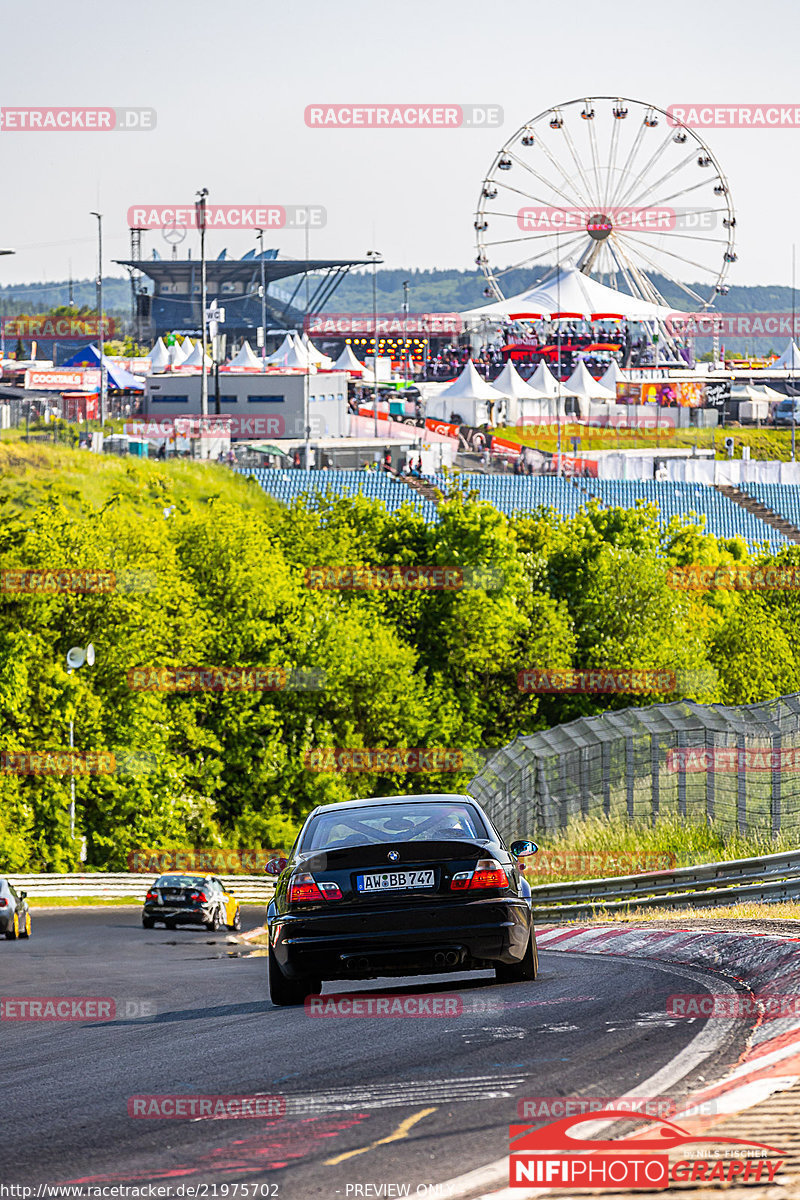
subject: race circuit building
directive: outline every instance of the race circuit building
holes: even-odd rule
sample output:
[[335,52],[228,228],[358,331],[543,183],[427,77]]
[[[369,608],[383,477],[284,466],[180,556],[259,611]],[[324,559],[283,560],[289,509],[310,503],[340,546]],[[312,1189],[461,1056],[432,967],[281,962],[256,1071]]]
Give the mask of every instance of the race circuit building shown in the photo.
[[[171,331],[199,337],[201,330],[201,262],[200,258],[162,259],[155,250],[151,259],[135,258],[114,261],[128,269],[131,276],[137,342],[150,342]],[[265,250],[263,256],[263,273],[266,286],[267,328],[279,339],[287,328],[302,330],[305,313],[323,310],[346,274],[355,267],[370,265],[371,260],[345,260],[280,258],[278,250]],[[207,299],[225,310],[225,319],[218,329],[230,339],[248,338],[254,345],[262,320],[261,302],[262,256],[253,250],[240,259],[229,259],[224,249],[217,258],[206,261]]]

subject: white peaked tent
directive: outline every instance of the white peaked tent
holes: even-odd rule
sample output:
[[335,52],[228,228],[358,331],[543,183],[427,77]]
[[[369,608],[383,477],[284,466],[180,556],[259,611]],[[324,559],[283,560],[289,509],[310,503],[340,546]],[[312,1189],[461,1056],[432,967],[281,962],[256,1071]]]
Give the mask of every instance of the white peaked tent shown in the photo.
[[163,372],[170,363],[170,353],[163,341],[159,336],[149,355],[151,362],[151,372]]
[[800,368],[800,350],[794,341],[790,340],[779,359],[773,365],[773,369],[788,369],[795,370]]
[[286,359],[288,355],[294,348],[294,343],[291,335],[287,333],[284,338],[280,346],[270,355],[266,359],[267,364],[285,365]]
[[547,400],[546,394],[535,389],[522,379],[510,359],[503,368],[500,374],[493,382],[493,386],[507,397],[506,420],[508,424],[516,424],[525,416],[542,416],[542,402]]
[[200,368],[205,360],[206,367],[213,366],[212,361],[207,353],[204,360],[201,342],[199,338],[189,356],[185,359],[181,365],[187,367],[195,367]]
[[563,417],[566,413],[565,397],[566,389],[564,384],[560,384],[560,398],[559,394],[559,383],[545,362],[541,361],[528,381],[527,385],[547,398],[540,406],[538,410],[533,410],[530,404],[525,406],[525,416],[538,416],[542,418],[554,419],[557,413]]
[[504,418],[505,400],[504,393],[481,378],[470,359],[457,379],[444,389],[434,401],[429,402],[426,415],[445,420],[452,413],[457,413],[467,424],[480,425],[490,421],[490,404],[494,406],[491,413],[491,423],[498,424]]
[[567,265],[551,278],[507,299],[466,311],[461,314],[467,321],[521,319],[550,318],[555,313],[579,314],[585,319],[590,319],[593,315],[620,318],[631,321],[665,321],[675,311],[666,306],[639,299],[605,285],[571,265]]
[[558,389],[558,382],[544,361],[541,361],[533,374],[528,381],[528,385],[540,393],[551,398],[556,396]]
[[170,349],[170,359],[172,367],[182,366],[191,353],[193,348],[190,338],[185,338],[183,344],[176,341]]
[[254,353],[248,341],[245,341],[240,349],[228,365],[232,368],[239,368],[260,369],[261,363],[259,359]]
[[328,356],[317,349],[308,337],[304,332],[302,339],[302,344],[311,363],[319,368],[330,369],[333,365],[333,360]]
[[286,356],[285,362],[285,366],[290,369],[315,370],[316,368],[310,361],[308,353],[300,338],[293,334],[292,344]]
[[358,360],[349,344],[345,344],[343,350],[333,364],[334,369],[361,373],[365,370],[364,365]]
[[624,380],[624,376],[616,360],[612,360],[604,373],[599,380],[600,385],[608,389],[616,395],[616,387],[617,383]]
[[587,368],[585,362],[581,359],[564,385],[564,390],[567,394],[592,400],[600,400],[608,402],[616,401],[616,393],[594,380]]

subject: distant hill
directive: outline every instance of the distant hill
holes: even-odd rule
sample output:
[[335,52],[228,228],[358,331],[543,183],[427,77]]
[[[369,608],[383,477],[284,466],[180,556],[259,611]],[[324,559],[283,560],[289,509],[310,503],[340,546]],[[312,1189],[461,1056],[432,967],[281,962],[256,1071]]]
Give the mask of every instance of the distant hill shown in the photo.
[[[402,312],[404,280],[409,283],[409,310],[414,313],[429,312],[457,312],[489,302],[484,294],[485,280],[478,270],[438,269],[382,269],[377,271],[377,303],[379,312]],[[0,315],[44,312],[69,301],[70,282],[56,281],[0,286]],[[781,285],[757,285],[753,286],[732,286],[729,294],[719,299],[716,309],[727,312],[792,312],[792,289]],[[347,275],[325,307],[330,312],[372,312],[374,283],[369,269]],[[110,277],[104,280],[104,307],[108,314],[125,323],[130,317],[130,285],[127,279]],[[507,295],[522,291],[542,278],[543,270],[514,271],[504,278],[504,289]],[[73,304],[93,309],[96,302],[95,279],[72,280]],[[681,310],[689,307],[682,291],[658,275],[652,279],[668,303]],[[770,339],[747,339],[747,346],[758,354],[770,349]],[[776,338],[774,348],[781,349],[786,340],[785,336]],[[796,303],[800,312],[800,299]]]

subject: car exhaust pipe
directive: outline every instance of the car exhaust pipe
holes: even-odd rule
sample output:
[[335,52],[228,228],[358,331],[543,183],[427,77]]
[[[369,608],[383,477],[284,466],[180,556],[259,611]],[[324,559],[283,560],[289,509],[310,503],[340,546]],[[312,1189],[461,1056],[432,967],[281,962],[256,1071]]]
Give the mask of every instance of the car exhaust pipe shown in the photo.
[[445,961],[447,966],[454,966],[458,964],[459,960],[459,955],[457,951],[451,950],[445,954]]
[[448,957],[445,953],[440,951],[435,953],[433,961],[436,968],[442,968],[446,966]]

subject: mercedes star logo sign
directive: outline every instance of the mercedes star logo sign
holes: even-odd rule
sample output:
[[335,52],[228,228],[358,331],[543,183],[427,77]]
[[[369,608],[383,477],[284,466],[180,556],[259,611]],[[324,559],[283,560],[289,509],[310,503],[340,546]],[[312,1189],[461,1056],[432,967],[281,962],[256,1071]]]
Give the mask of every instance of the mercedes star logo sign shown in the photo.
[[399,859],[399,853],[393,850],[388,853],[388,857],[389,861],[393,862],[397,862]]

